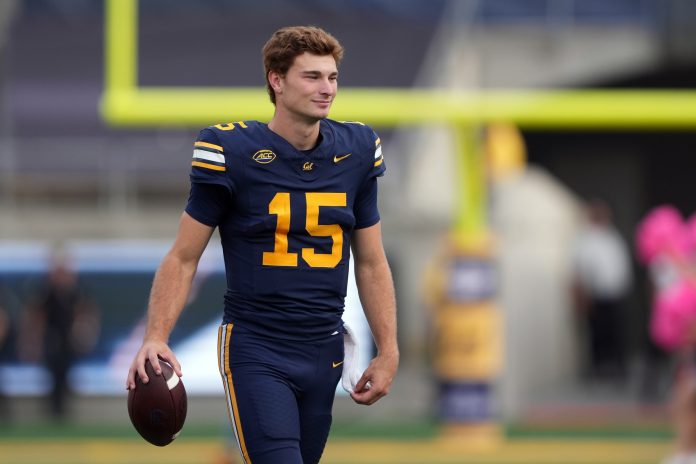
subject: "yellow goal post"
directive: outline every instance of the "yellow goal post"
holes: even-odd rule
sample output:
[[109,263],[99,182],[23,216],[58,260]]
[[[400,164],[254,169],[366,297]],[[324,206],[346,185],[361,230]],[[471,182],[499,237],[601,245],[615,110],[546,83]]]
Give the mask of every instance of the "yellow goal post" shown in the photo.
[[[456,234],[466,241],[476,241],[487,232],[484,160],[478,145],[477,128],[494,122],[512,123],[522,128],[556,129],[645,130],[688,130],[696,128],[696,91],[664,90],[478,90],[469,92],[419,88],[360,88],[342,87],[332,109],[331,117],[338,120],[359,120],[381,128],[409,125],[442,124],[452,128],[458,157],[460,194],[456,217]],[[138,82],[138,0],[105,0],[105,84],[100,106],[102,116],[109,125],[126,127],[203,126],[240,118],[268,121],[272,116],[273,108],[262,85],[257,88],[239,87],[139,87]]]

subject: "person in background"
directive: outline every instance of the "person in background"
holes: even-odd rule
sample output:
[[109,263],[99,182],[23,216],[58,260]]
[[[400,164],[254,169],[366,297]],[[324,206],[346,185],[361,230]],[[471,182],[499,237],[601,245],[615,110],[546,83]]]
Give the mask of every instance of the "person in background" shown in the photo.
[[686,329],[688,333],[688,342],[677,352],[677,367],[672,386],[672,394],[669,409],[672,420],[672,428],[675,435],[675,449],[674,454],[664,460],[662,464],[696,464],[696,358],[695,354],[696,344],[696,321],[692,321]]
[[664,460],[662,464],[696,464],[696,216],[692,216],[687,223],[673,205],[661,205],[648,212],[638,225],[636,235],[636,247],[639,260],[648,268],[652,284],[652,311],[649,329],[652,340],[661,349],[673,357],[675,368],[671,390],[670,412],[675,439],[673,454]]
[[95,345],[99,331],[99,313],[80,284],[76,274],[65,257],[56,254],[52,259],[47,278],[33,298],[29,302],[23,315],[20,339],[20,357],[27,361],[43,363],[51,377],[52,383],[49,399],[49,411],[53,418],[59,420],[64,419],[68,412],[67,404],[70,393],[68,378],[69,371],[79,355],[86,353]]
[[586,326],[589,364],[587,372],[590,381],[624,381],[626,377],[626,345],[624,336],[627,318],[626,311],[626,299],[632,287],[633,280],[630,250],[624,238],[620,235],[613,222],[612,212],[608,204],[601,200],[595,199],[588,202],[586,206],[586,221],[577,238],[574,251],[574,293],[576,305],[579,316]]

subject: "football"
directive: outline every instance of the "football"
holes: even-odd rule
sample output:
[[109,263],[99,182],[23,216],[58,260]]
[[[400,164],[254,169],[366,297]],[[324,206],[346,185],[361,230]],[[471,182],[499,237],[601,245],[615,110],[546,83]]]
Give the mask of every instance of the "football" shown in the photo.
[[147,384],[143,383],[138,375],[136,375],[136,387],[128,392],[128,412],[132,423],[139,434],[147,441],[158,446],[166,446],[176,438],[183,427],[187,412],[187,395],[182,381],[174,372],[172,366],[160,359],[160,364],[162,371],[162,375],[156,375],[151,363],[147,360],[145,366],[149,380]]

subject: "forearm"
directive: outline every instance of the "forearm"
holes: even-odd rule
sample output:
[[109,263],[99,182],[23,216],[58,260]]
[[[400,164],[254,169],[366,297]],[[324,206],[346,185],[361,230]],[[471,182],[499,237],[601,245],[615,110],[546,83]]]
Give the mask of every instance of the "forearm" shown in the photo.
[[156,274],[153,284],[149,301],[147,325],[144,340],[160,341],[167,343],[170,334],[187,301],[193,277],[196,271],[197,261],[184,261],[171,253],[166,256]]
[[356,281],[362,306],[373,335],[377,349],[379,354],[385,354],[398,357],[396,308],[395,292],[390,269],[385,257],[372,262],[356,265]]

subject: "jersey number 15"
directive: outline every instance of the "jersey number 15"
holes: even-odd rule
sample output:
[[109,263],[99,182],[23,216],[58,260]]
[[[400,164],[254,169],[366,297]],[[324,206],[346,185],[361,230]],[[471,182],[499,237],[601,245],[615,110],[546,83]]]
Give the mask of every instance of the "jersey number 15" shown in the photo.
[[[319,237],[331,237],[333,242],[330,253],[318,253],[312,248],[302,248],[301,252],[302,258],[310,267],[321,268],[335,268],[341,260],[343,252],[343,230],[339,224],[319,224],[319,207],[346,207],[346,193],[306,192],[306,216],[305,227],[310,236]],[[298,253],[288,252],[288,235],[290,227],[291,213],[290,192],[278,192],[269,204],[269,214],[277,215],[274,250],[270,252],[263,252],[263,266],[281,266],[296,267],[298,263]]]

